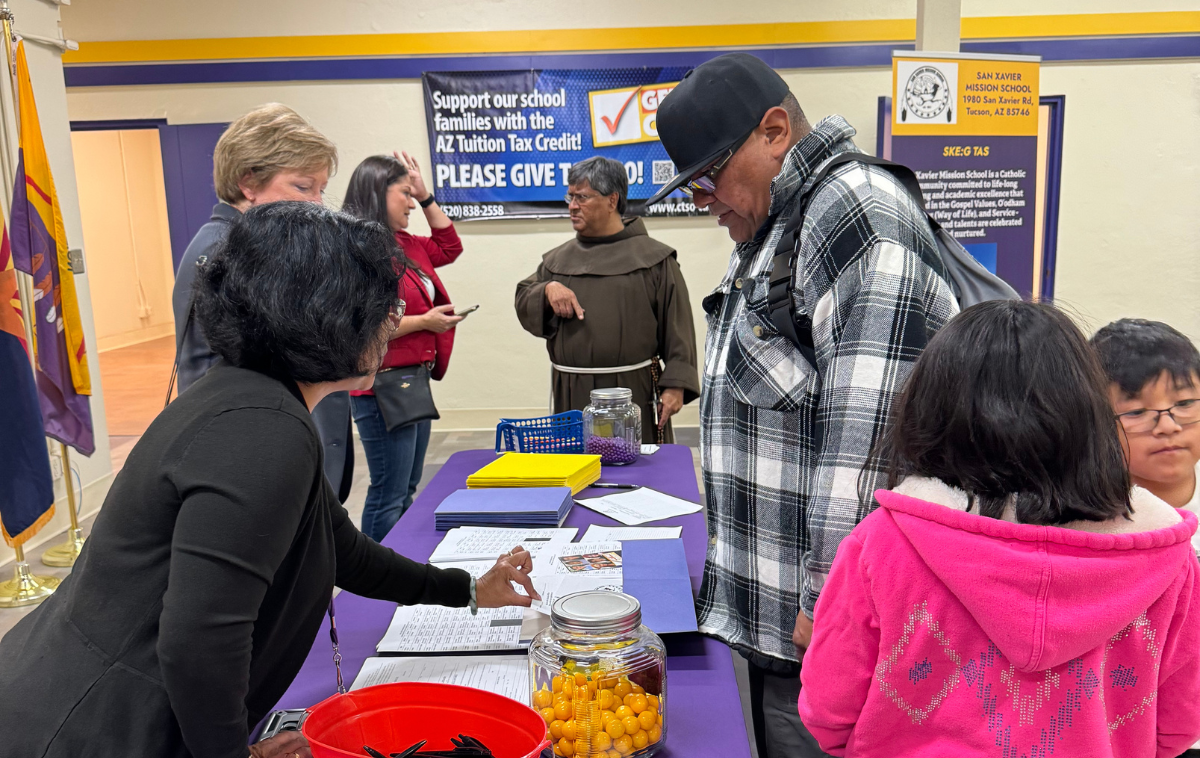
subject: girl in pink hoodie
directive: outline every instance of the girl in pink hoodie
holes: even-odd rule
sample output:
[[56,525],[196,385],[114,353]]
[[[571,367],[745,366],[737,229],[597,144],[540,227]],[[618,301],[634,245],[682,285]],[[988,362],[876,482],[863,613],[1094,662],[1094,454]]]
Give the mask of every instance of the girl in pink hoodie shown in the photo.
[[929,342],[900,398],[883,451],[890,463],[889,490],[874,493],[880,506],[843,541],[816,608],[813,638],[803,660],[799,715],[825,751],[840,756],[999,758],[1178,756],[1200,736],[1200,567],[1190,545],[1197,517],[1130,487],[1103,374],[1084,337],[1069,319],[1049,305],[1005,301],[985,303],[963,311]]

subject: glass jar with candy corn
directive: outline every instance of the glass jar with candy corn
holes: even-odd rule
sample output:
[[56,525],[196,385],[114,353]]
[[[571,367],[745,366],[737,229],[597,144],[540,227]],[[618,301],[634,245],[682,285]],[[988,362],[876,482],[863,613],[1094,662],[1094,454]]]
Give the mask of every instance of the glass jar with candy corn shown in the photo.
[[554,755],[566,758],[616,758],[652,756],[666,743],[666,652],[660,637],[642,625],[639,600],[623,593],[593,590],[565,596],[553,604],[550,626],[535,638],[529,650],[533,704],[547,723],[547,738],[553,742]]

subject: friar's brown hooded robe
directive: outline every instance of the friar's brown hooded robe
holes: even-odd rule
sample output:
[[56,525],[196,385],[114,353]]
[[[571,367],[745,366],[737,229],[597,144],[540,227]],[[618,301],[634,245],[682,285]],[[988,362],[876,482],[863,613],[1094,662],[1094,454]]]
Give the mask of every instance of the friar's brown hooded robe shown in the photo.
[[[654,402],[658,392],[669,387],[683,389],[685,405],[698,397],[700,391],[694,322],[687,290],[674,249],[649,237],[641,218],[627,220],[623,231],[605,238],[579,236],[547,253],[536,273],[517,284],[515,306],[521,325],[535,337],[545,338],[550,359],[557,366],[594,369],[635,365],[650,359],[661,359],[657,366],[616,373],[582,374],[553,370],[554,412],[585,409],[592,389],[624,386],[633,392],[633,401],[642,409],[643,442],[672,442],[673,436],[669,422],[661,440],[658,436]],[[573,290],[585,314],[584,319],[556,317],[545,298],[545,286],[553,280]]]

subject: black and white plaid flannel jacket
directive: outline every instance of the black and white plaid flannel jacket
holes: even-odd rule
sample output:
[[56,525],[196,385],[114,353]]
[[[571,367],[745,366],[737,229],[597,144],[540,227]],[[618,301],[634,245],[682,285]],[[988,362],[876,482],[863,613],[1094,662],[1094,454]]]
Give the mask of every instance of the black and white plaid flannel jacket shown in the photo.
[[838,115],[825,118],[790,151],[771,188],[770,217],[753,240],[736,246],[724,280],[704,301],[708,324],[701,409],[702,456],[708,513],[709,545],[699,605],[700,629],[750,654],[760,666],[797,661],[791,635],[800,608],[810,617],[841,540],[875,505],[859,499],[860,471],[868,493],[884,483],[881,470],[867,462],[873,444],[884,430],[892,405],[928,340],[959,308],[941,273],[936,243],[920,209],[889,172],[859,162],[834,169],[810,201],[801,232],[793,293],[797,312],[812,316],[816,368],[774,327],[767,313],[767,293],[773,255],[786,223],[825,160],[854,148],[854,128]]

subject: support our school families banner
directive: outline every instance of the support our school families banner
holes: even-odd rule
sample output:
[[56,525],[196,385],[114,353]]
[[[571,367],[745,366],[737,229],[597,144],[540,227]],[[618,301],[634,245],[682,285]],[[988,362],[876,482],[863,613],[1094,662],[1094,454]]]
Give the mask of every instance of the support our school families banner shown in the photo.
[[918,176],[929,211],[982,263],[1027,297],[1033,293],[1035,258],[1035,205],[1038,152],[1039,57],[1003,56],[898,51],[894,53],[890,160],[910,166]]
[[[688,71],[685,67],[626,69],[543,70],[449,73],[426,72],[423,76],[426,113],[432,159],[433,189],[443,210],[453,219],[566,216],[567,171],[573,163],[598,154],[624,163],[629,183],[629,205],[637,206],[673,177],[674,167],[657,137],[656,118],[658,104]],[[693,215],[698,213],[689,198],[677,192],[660,203],[639,212],[643,215]]]

